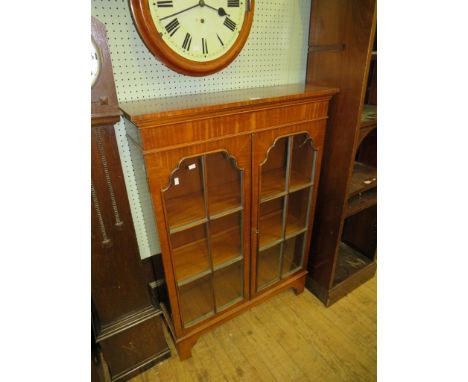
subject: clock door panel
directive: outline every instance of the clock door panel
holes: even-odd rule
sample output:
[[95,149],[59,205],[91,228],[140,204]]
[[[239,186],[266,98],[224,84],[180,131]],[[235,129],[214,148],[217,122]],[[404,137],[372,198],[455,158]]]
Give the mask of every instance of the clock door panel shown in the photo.
[[250,214],[250,136],[243,136],[202,145],[195,145],[184,148],[147,155],[146,161],[155,209],[163,211],[164,220],[158,219],[159,231],[168,233],[161,240],[163,250],[167,243],[167,250],[163,252],[167,280],[174,283],[174,294],[170,297],[175,329],[181,333],[195,328],[198,324],[237,303],[249,299],[248,277]]
[[141,264],[123,177],[113,126],[101,126],[93,128],[91,145],[92,163],[91,171],[92,177],[92,207],[91,211],[92,221],[92,233],[91,237],[92,253],[91,259],[92,293],[92,298],[95,310],[95,323],[98,335],[101,327],[108,326],[131,312],[143,309],[150,305],[150,296],[144,281],[144,273]]
[[254,203],[253,224],[256,228],[252,245],[254,281],[252,285],[254,293],[260,292],[292,274],[305,268],[304,263],[307,239],[310,235],[309,224],[313,199],[312,198],[313,182],[315,175],[317,152],[309,134],[302,132],[291,134],[280,135],[280,131],[275,132],[269,131],[256,134],[254,138],[254,178],[258,185],[258,194],[254,196]]

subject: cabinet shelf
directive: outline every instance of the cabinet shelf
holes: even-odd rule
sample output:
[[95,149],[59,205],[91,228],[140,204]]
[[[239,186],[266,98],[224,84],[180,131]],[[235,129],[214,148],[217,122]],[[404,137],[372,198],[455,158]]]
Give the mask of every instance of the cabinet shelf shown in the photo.
[[210,220],[215,220],[232,214],[243,210],[242,206],[234,206],[230,209],[227,209],[222,211],[215,214],[210,215]]
[[180,286],[202,277],[210,273],[208,250],[206,239],[201,239],[188,244],[173,250],[173,258],[176,277]]
[[306,231],[305,222],[299,219],[292,215],[288,214],[286,222],[286,228],[285,239],[288,239]]
[[263,172],[261,180],[262,185],[260,198],[262,203],[269,200],[283,196],[287,193],[285,183],[285,173],[284,169],[279,168],[268,171]]
[[366,165],[362,163],[356,161],[354,164],[353,173],[351,179],[350,189],[348,197],[350,198],[358,194],[370,189],[377,187],[377,169],[374,167]]
[[166,199],[166,209],[168,217],[167,216],[170,233],[174,233],[186,229],[203,223],[207,221],[205,211],[205,207],[203,197],[200,193],[191,193],[193,194],[188,194],[175,198]]
[[238,260],[242,258],[241,247],[240,248],[241,242],[239,229],[235,228],[234,229],[230,229],[220,233],[212,236],[211,241],[212,250],[213,256],[213,266],[215,270],[222,268],[229,265]]
[[289,189],[289,193],[291,193],[311,186],[312,182],[305,176],[297,171],[291,170],[290,182]]
[[374,105],[365,104],[362,111],[360,128],[373,127],[377,126],[377,107],[378,106]]
[[338,255],[334,281],[334,286],[343,282],[348,278],[357,272],[373,263],[370,259],[348,245],[343,242],[339,242]]
[[239,182],[229,182],[215,187],[209,188],[208,193],[209,207],[209,211],[211,219],[241,210],[240,186]]
[[349,199],[347,208],[346,217],[349,217],[366,209],[377,204],[377,189],[375,188],[362,193],[357,194]]
[[261,217],[259,223],[260,229],[259,250],[261,251],[273,246],[281,242],[282,240],[282,211],[278,211]]
[[[209,258],[208,241],[205,237],[188,243],[173,250],[174,267],[179,286],[184,285],[205,276],[211,272],[211,267]],[[240,229],[239,227],[233,227],[210,235],[211,249],[211,255],[213,266],[213,270],[218,270],[228,266],[242,259]],[[196,233],[184,232],[184,236],[191,235],[195,235]]]

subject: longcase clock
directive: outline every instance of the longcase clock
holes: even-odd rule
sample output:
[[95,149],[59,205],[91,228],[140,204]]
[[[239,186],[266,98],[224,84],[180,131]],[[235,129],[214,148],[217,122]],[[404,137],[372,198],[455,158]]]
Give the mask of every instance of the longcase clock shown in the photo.
[[102,358],[112,381],[125,380],[168,356],[170,352],[163,334],[162,323],[162,312],[158,305],[153,305],[148,285],[151,281],[140,259],[114,131],[114,124],[119,121],[120,115],[104,25],[92,17],[91,50],[91,156],[92,160],[91,201],[92,229],[91,235],[92,257],[92,324],[96,342]]

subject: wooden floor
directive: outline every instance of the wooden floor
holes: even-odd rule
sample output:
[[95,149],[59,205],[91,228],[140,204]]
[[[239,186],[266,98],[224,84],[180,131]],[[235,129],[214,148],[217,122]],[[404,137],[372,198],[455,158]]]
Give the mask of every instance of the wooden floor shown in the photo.
[[174,356],[132,379],[131,382],[188,381],[200,382],[211,381],[279,381],[283,382],[296,381],[358,381],[376,381],[376,348],[377,314],[376,277],[375,277],[329,308],[325,308],[307,289],[300,296],[295,296],[292,290],[284,292],[202,336],[193,349],[193,358],[180,362],[174,350]]

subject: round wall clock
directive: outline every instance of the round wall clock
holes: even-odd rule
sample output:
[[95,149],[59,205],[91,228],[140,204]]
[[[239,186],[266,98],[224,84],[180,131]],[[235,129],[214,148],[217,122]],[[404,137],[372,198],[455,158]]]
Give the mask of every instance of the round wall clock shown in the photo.
[[219,71],[231,63],[241,51],[248,37],[253,20],[254,8],[254,0],[130,0],[131,10],[136,27],[142,39],[150,51],[161,61],[171,69],[183,74],[194,76],[202,76],[211,74]]

